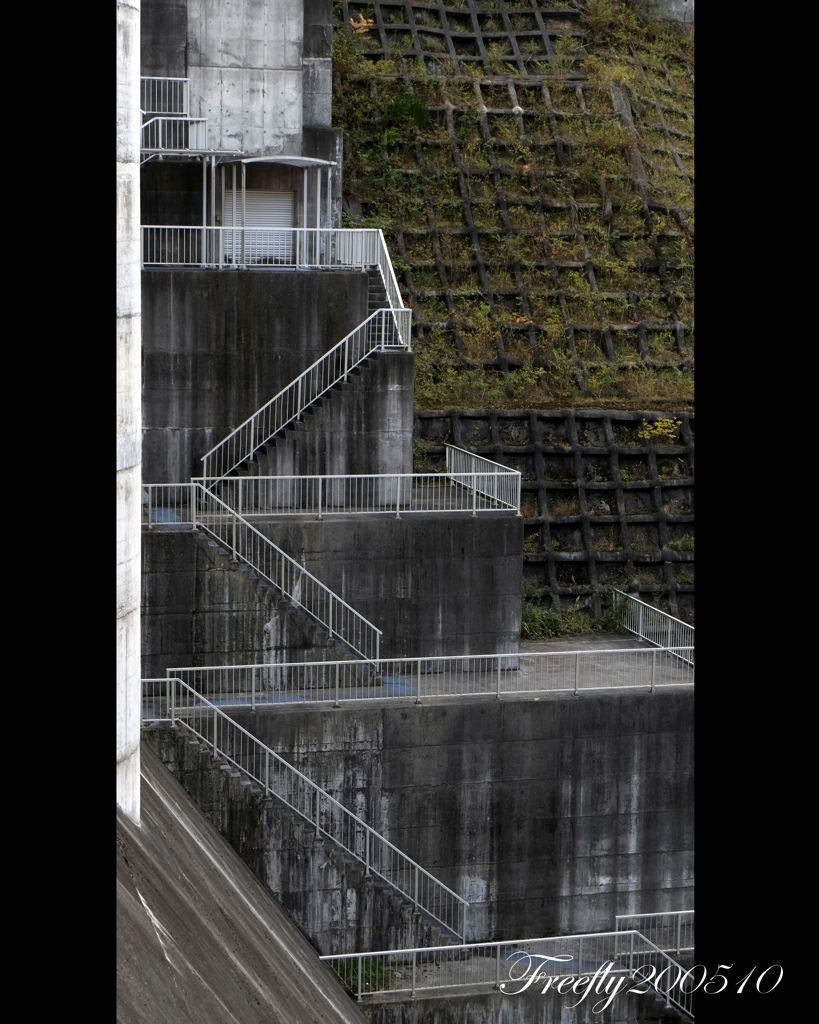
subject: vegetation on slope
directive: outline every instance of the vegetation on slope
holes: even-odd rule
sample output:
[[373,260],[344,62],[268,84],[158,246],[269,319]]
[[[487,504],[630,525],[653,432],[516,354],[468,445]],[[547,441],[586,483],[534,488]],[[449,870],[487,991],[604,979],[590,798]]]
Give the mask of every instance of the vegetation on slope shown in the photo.
[[345,223],[384,229],[405,299],[414,309],[417,408],[689,408],[693,399],[693,36],[668,25],[642,20],[623,0],[588,0],[581,9],[550,14],[530,0],[449,0],[445,25],[437,8],[388,3],[365,4],[339,0],[334,50],[334,123],[345,128]]

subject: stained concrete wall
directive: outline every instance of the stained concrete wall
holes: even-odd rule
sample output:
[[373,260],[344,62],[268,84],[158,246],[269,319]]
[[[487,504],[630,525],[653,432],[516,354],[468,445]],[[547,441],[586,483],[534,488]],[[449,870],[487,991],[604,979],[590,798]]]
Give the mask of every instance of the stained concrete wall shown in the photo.
[[117,4],[117,80],[116,84],[117,228],[116,234],[117,374],[116,385],[117,553],[117,804],[138,822],[139,818],[139,733],[141,714],[140,655],[140,578],[141,390],[140,351],[141,336],[140,279],[139,134],[140,130],[139,67],[140,9],[138,0]]
[[275,712],[236,713],[237,720],[442,881],[469,900],[467,941],[485,941],[611,930],[616,914],[671,910],[690,905],[693,893],[693,691],[678,689],[647,694],[643,692],[594,693],[523,700],[445,702],[328,710],[284,708]]
[[255,272],[162,269],[143,271],[142,305],[143,311],[144,387],[143,479],[148,482],[176,482],[201,474],[200,457],[366,318],[367,276],[362,272]]
[[122,814],[117,815],[117,1020],[119,1024],[284,1024],[365,1024],[365,1017],[277,902],[219,834],[150,750],[143,750],[143,821],[139,829]]
[[[519,518],[486,519],[427,517],[400,520],[363,518],[292,523],[266,528],[276,543],[384,632],[381,654],[390,657],[518,651],[520,624],[521,525]],[[143,534],[142,620],[144,677],[161,677],[170,666],[268,663],[346,658],[352,655],[303,612],[295,612],[260,583],[251,580],[215,548],[191,532],[166,532],[159,530]]]
[[304,15],[303,50],[304,79],[303,86],[303,126],[330,126],[332,114],[332,0],[303,0]]
[[145,743],[158,755],[225,839],[276,897],[322,955],[377,949],[398,949],[447,944],[450,940],[427,915],[414,915],[412,902],[401,893],[364,872],[366,867],[327,837],[317,836],[313,826],[276,797],[265,797],[260,790],[244,784],[239,776],[221,769],[219,764],[177,730],[165,727],[145,731]]
[[187,30],[188,0],[141,0],[141,74],[147,77],[187,78]]
[[252,580],[204,539],[188,531],[181,533],[145,532],[142,547],[142,673],[145,678],[162,677],[168,667],[266,663],[306,660],[335,660],[352,657],[347,650],[329,639],[325,631],[305,614],[294,610],[289,602],[278,600],[272,590]]
[[262,0],[258,2],[233,4],[220,0],[188,0],[187,61],[191,100],[191,116],[208,118],[208,148],[237,151],[250,155],[301,153],[303,114],[302,76],[303,20],[302,4],[284,0]]
[[385,657],[410,657],[518,652],[521,616],[522,524],[520,517],[472,518],[468,515],[418,515],[398,519],[369,516],[322,520],[291,519],[257,523],[258,528],[382,631],[381,652]]
[[412,354],[403,352],[385,352],[373,355],[359,373],[353,374],[320,405],[314,405],[292,431],[287,431],[266,454],[259,453],[252,475],[291,476],[299,475],[412,473],[412,434],[414,367]]

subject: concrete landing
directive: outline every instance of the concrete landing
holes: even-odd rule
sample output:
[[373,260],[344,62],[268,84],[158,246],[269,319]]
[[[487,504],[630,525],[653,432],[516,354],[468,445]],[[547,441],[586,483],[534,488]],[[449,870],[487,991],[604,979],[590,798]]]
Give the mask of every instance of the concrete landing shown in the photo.
[[141,781],[142,823],[139,827],[117,811],[117,1024],[337,1024],[365,1024],[365,1017],[290,918],[203,815],[153,753],[143,743]]

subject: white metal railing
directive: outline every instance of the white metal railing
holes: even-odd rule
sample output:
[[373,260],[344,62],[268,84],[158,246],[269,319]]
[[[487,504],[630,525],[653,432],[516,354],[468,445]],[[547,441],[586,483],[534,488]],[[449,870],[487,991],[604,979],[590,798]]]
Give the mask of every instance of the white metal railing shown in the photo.
[[455,482],[473,490],[477,499],[478,494],[490,500],[514,506],[519,512],[520,504],[521,474],[482,457],[451,445],[446,445],[446,471]]
[[207,148],[207,119],[196,118],[156,116],[143,124],[141,131],[141,150],[146,151],[178,151],[203,150]]
[[[400,474],[260,477],[225,477],[217,482],[204,478],[199,481],[206,487],[213,486],[223,501],[245,518],[287,515],[314,515],[319,519],[329,515],[352,514],[392,514],[399,518],[402,514],[445,512],[495,512],[505,510],[519,512],[518,498],[521,475],[514,470],[494,474],[460,474],[456,480],[446,474]],[[168,497],[172,502],[176,496],[172,492]]]
[[140,102],[142,113],[158,115],[163,114],[189,116],[189,78],[170,78],[150,77],[142,76],[140,80]]
[[576,693],[587,690],[618,688],[644,689],[650,693],[664,685],[694,684],[694,667],[669,650],[643,648],[634,650],[552,652],[389,659],[312,662],[223,666],[172,667],[167,672],[183,679],[197,691],[223,706],[257,706],[283,703],[398,698],[456,697],[486,694],[500,699],[503,695],[552,692]]
[[419,908],[463,941],[467,902],[428,872],[286,761],[196,692],[180,678],[143,681],[143,722],[177,721],[194,737],[212,748],[214,756],[223,758],[264,788],[265,794],[274,794],[309,822],[320,833],[329,837],[363,864],[367,875],[375,875],[410,899]]
[[668,953],[678,953],[691,951],[695,948],[694,933],[694,910],[663,912],[647,914],[618,915],[615,919],[617,931],[635,929],[645,936],[660,949]]
[[207,533],[222,545],[232,560],[245,563],[259,576],[268,581],[325,627],[331,636],[336,636],[356,654],[370,663],[379,661],[381,631],[239,515],[216,495],[196,481],[186,484],[143,484],[142,523],[150,528],[159,524],[189,524]]
[[391,308],[400,308],[402,304],[381,232],[375,229],[295,228],[270,228],[250,226],[194,226],[142,225],[143,264],[156,266],[201,264],[214,268],[235,265],[264,265],[288,267],[379,267]]
[[[448,990],[476,986],[499,990],[512,998],[530,988],[542,994],[561,983],[562,979],[597,976],[598,984],[573,988],[575,1003],[588,987],[586,995],[593,1010],[600,1013],[620,993],[654,991],[693,1020],[693,989],[698,987],[688,972],[637,930],[631,930],[522,940],[324,956],[319,957],[333,968],[345,986],[356,999],[384,993],[406,993],[412,995],[429,990]],[[559,990],[562,994],[573,989],[563,981]]]
[[318,398],[347,377],[349,371],[373,352],[407,347],[404,339],[409,339],[412,310],[378,310],[315,362],[203,457],[203,478],[218,479],[230,472],[252,455],[257,449],[290,423],[296,420]]
[[693,665],[694,658],[695,628],[668,614],[638,599],[619,590],[613,592],[626,600],[621,603],[624,629],[661,647],[677,649],[681,650],[680,656],[685,658]]

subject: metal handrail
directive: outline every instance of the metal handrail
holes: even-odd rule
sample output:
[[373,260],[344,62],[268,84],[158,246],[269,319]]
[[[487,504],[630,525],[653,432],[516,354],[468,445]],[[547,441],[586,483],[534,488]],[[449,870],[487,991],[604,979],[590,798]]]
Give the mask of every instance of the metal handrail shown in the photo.
[[366,866],[366,875],[375,875],[406,896],[419,908],[462,941],[465,933],[465,914],[468,903],[288,762],[177,677],[159,680],[143,680],[143,722],[177,722],[213,750],[214,756],[221,757],[263,787],[265,794],[273,793],[300,815],[318,832],[327,836]]
[[621,605],[623,616],[623,629],[661,647],[686,650],[686,660],[693,665],[694,660],[695,628],[663,611],[615,588],[614,593],[626,600]]
[[[683,980],[685,973],[682,967],[636,929],[626,931],[604,932],[493,942],[320,956],[332,967],[355,998],[384,993],[407,993],[478,986],[501,991],[507,995],[516,995],[533,985],[542,993],[563,978],[603,975],[604,988],[598,987],[592,1003],[602,1010],[635,978],[646,981],[670,1004],[693,1020],[693,990],[685,990]],[[660,983],[663,974],[669,974],[671,968],[677,973]],[[676,996],[671,994],[679,984],[680,990]]]
[[245,562],[256,573],[281,590],[283,594],[306,611],[329,631],[370,664],[378,665],[382,632],[374,625],[249,523],[211,491],[193,480],[190,485],[192,524],[209,534],[229,551],[233,560]]
[[189,115],[189,78],[171,78],[140,76],[140,101],[142,114],[166,114]]
[[394,514],[398,518],[404,514],[460,511],[475,514],[486,512],[513,511],[520,515],[520,473],[495,464],[493,473],[355,474],[297,476],[269,476],[194,478],[208,488],[216,488],[223,501],[245,518],[286,515],[315,515],[319,520],[328,515]]
[[[682,910],[639,914],[616,915],[615,920],[615,930],[636,928],[666,953],[673,951],[677,953],[694,950],[694,910]],[[629,922],[626,926],[621,923]]]
[[408,347],[402,337],[409,337],[412,310],[393,309],[377,311],[315,362],[202,457],[204,478],[219,480],[253,455],[255,451],[288,425],[298,419],[313,402],[347,377],[349,372],[373,352]]
[[[454,481],[472,490],[474,495],[473,515],[476,515],[478,494],[492,501],[501,500],[500,494],[501,482],[499,478],[501,470],[505,470],[507,474],[517,473],[515,480],[516,492],[512,503],[520,516],[521,474],[482,457],[452,445],[446,445],[446,471]],[[506,504],[510,503],[507,497]]]
[[168,672],[185,679],[195,690],[225,706],[275,706],[284,704],[415,698],[416,702],[435,697],[494,696],[498,701],[504,696],[523,693],[569,693],[610,688],[655,690],[666,685],[694,685],[694,666],[675,656],[677,651],[643,648],[620,650],[445,656],[406,658],[380,658],[376,668],[371,661],[357,660],[270,663],[250,665],[169,667]]
[[205,149],[207,140],[207,120],[203,118],[196,118],[169,116],[155,116],[141,125],[141,150],[146,151],[172,152]]

